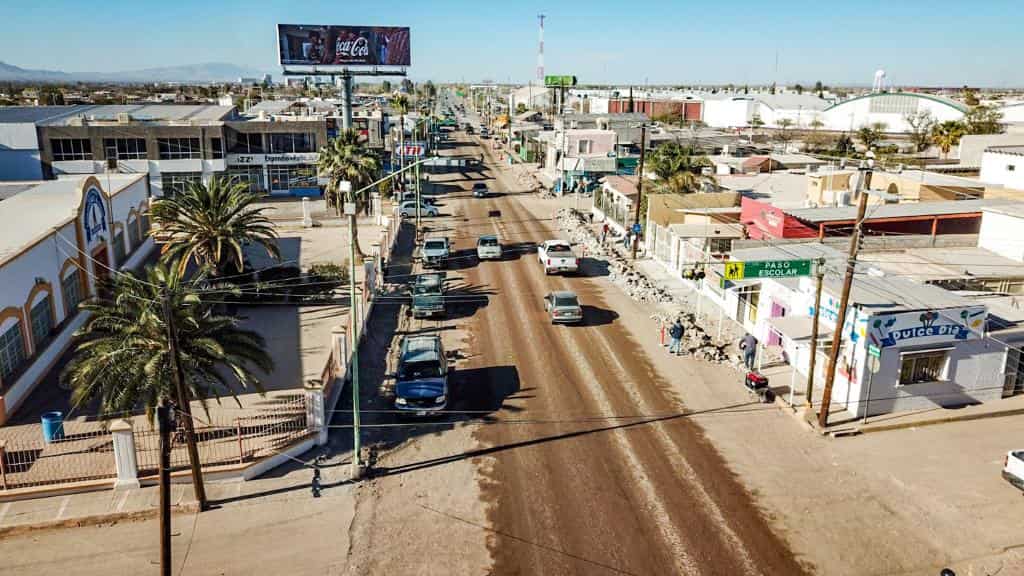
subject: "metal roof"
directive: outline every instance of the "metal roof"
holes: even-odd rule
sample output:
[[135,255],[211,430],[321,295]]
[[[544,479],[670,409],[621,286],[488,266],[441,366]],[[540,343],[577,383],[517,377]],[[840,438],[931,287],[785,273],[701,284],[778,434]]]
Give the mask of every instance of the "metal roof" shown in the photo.
[[81,113],[91,107],[90,105],[74,105],[70,106],[12,106],[0,107],[0,123],[40,123],[65,116],[73,116]]
[[90,105],[70,107],[75,109],[59,114],[54,114],[36,121],[37,125],[58,126],[69,126],[74,118],[83,117],[90,121],[109,122],[117,122],[119,114],[128,114],[133,122],[167,122],[212,123],[229,119],[235,109],[233,106],[224,106],[204,104],[200,105],[166,104],[141,104],[137,105]]
[[986,148],[984,152],[991,152],[1007,154],[1024,156],[1024,145],[1016,145],[1012,146],[991,146]]
[[1019,202],[1015,203],[996,206],[992,206],[983,208],[983,212],[991,212],[1017,217],[1024,218],[1024,202]]
[[969,278],[987,279],[998,278],[1024,278],[1024,264],[979,247],[944,247],[940,248],[918,248],[901,251],[861,252],[859,259],[863,263],[877,267],[888,273],[915,278],[921,281]]
[[950,107],[962,113],[967,113],[967,106],[957,101],[930,94],[917,93],[913,92],[874,92],[853,97],[836,103],[826,108],[825,111],[862,99],[886,96],[906,96],[920,98],[930,100]]
[[[905,218],[919,216],[937,216],[978,212],[985,208],[1010,204],[1019,204],[1019,202],[1011,199],[971,199],[973,200],[928,202],[877,205],[867,207],[866,221],[887,218]],[[854,221],[857,215],[857,206],[845,206],[842,207],[795,209],[785,211],[791,216],[808,223],[824,223],[836,221]]]

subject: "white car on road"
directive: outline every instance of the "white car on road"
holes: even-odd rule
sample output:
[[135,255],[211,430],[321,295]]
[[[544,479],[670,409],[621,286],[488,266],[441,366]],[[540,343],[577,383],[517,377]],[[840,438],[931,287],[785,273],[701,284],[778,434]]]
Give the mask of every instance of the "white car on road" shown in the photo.
[[560,240],[549,240],[542,243],[538,246],[538,259],[544,268],[545,274],[560,273],[574,273],[578,271],[579,267],[579,260],[573,252],[571,246],[568,242]]
[[497,236],[493,235],[486,235],[480,237],[477,242],[477,255],[479,260],[502,260],[502,246]]
[[1017,450],[1008,452],[1005,459],[1002,474],[1005,480],[1024,491],[1024,450]]
[[[415,201],[411,202],[407,201],[402,203],[400,209],[400,216],[403,218],[415,218],[417,210]],[[438,207],[421,203],[420,206],[420,212],[421,216],[434,217],[438,216]]]

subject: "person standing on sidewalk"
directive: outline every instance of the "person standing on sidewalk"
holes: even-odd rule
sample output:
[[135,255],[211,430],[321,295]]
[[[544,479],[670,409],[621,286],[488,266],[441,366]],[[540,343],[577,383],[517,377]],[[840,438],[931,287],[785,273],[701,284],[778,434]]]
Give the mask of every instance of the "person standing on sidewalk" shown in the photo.
[[741,339],[739,343],[739,347],[743,352],[743,356],[744,364],[748,371],[753,371],[755,367],[755,361],[758,343],[757,339],[753,335],[748,332]]
[[601,238],[600,236],[601,244],[605,244],[606,238],[609,231],[609,226],[607,222],[606,222],[602,224]]
[[669,353],[677,355],[680,353],[681,341],[684,334],[684,328],[680,318],[677,317],[669,330],[670,339]]

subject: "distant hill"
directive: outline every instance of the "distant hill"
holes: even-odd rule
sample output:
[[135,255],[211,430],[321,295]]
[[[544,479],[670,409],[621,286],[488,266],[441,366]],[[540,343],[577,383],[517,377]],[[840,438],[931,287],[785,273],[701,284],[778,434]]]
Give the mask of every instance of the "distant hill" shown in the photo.
[[60,71],[26,69],[0,61],[0,81],[45,82],[118,82],[131,83],[168,82],[196,83],[236,81],[240,77],[259,77],[267,72],[227,63],[207,63],[153,68],[138,70],[115,72],[79,72],[71,73]]

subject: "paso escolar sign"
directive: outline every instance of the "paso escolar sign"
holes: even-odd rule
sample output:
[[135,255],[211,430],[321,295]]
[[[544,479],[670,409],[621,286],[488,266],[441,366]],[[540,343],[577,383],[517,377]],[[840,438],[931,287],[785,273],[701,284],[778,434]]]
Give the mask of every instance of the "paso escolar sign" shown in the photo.
[[910,346],[951,342],[980,338],[983,332],[987,315],[985,307],[966,307],[877,316],[869,321],[868,337],[869,343],[881,348]]

